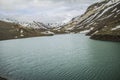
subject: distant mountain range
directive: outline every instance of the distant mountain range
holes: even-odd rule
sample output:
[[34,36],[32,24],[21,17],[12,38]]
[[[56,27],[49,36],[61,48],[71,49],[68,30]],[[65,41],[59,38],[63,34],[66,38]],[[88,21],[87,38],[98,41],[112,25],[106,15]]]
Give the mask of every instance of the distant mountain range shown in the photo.
[[44,28],[45,29],[51,27],[40,22],[32,21],[34,22],[24,22],[20,21],[10,18],[0,18],[1,21],[8,22],[21,25],[21,26],[25,27],[38,28]]
[[43,24],[43,23],[33,21],[35,22],[31,23],[27,23],[29,24],[25,23],[23,23],[25,24],[21,23],[9,20],[3,20],[5,21],[0,21],[0,40],[14,39],[23,38],[29,37],[42,36],[51,36],[55,34],[52,32],[50,32],[49,27]]

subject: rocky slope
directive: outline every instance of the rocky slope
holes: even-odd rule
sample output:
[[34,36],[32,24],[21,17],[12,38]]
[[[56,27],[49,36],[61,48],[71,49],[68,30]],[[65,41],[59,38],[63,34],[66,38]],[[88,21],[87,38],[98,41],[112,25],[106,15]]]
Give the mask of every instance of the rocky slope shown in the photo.
[[79,33],[77,32],[83,33],[87,33],[87,35],[90,35],[92,39],[102,40],[119,41],[120,41],[120,0],[104,0],[106,1],[99,2],[92,5],[88,7],[88,8],[84,14],[80,16],[78,16],[72,19],[68,24],[64,25],[61,29],[61,31],[68,32],[72,32]]
[[22,25],[10,22],[0,21],[0,40],[14,39],[21,38],[31,37],[40,36],[50,36],[54,34],[54,33],[49,31],[49,29],[46,29],[44,26],[43,28],[43,24],[41,23],[38,24],[38,23],[35,24],[39,26],[39,28],[29,27],[22,26]]

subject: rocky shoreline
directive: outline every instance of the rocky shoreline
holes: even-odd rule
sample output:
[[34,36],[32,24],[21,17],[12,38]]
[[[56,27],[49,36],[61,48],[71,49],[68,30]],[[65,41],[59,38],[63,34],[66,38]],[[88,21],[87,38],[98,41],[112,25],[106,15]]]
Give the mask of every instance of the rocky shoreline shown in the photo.
[[120,42],[120,35],[94,35],[90,37],[91,39],[98,40],[107,41]]

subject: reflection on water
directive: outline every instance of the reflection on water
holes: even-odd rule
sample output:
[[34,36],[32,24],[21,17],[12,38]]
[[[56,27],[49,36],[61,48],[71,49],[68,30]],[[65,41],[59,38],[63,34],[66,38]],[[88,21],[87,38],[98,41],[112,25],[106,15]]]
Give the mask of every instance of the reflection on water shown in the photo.
[[8,78],[11,80],[120,80],[120,43],[112,42],[99,41],[91,40],[87,37],[83,35],[79,34],[70,34],[68,35],[58,35],[50,37],[40,37],[36,38],[20,39],[14,40],[0,41],[0,75]]

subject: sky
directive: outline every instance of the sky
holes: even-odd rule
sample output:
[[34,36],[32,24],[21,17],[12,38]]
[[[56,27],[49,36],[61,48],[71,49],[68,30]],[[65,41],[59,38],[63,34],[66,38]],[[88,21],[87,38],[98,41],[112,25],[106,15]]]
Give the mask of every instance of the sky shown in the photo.
[[0,0],[0,17],[7,17],[15,19],[19,21],[24,21],[29,22],[35,20],[33,21],[38,21],[46,23],[65,23],[69,21],[74,17],[75,17],[84,13],[88,6],[96,2],[101,0]]

